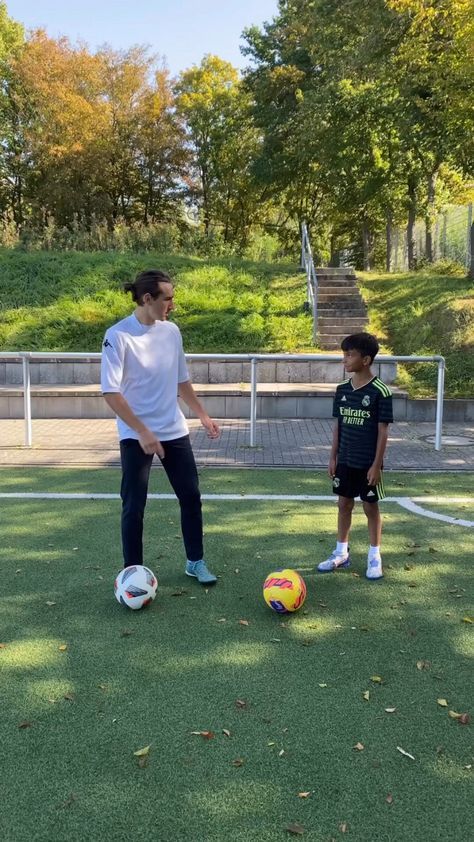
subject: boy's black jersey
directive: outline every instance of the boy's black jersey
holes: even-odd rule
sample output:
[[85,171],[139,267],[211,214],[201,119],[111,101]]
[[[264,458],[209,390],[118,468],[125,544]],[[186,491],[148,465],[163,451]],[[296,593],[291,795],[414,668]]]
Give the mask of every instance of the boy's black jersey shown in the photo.
[[333,406],[333,417],[338,418],[339,432],[339,440],[337,462],[356,468],[370,468],[375,458],[378,434],[378,422],[393,423],[392,395],[390,389],[376,376],[364,386],[354,389],[350,379],[338,385]]

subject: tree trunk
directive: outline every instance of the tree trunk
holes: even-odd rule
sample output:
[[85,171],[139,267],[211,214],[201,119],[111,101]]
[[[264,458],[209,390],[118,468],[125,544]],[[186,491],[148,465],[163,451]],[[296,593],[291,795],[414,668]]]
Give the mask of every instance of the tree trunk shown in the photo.
[[435,203],[436,191],[437,171],[428,175],[427,195],[427,208],[425,218],[426,233],[425,236],[425,248],[426,258],[428,263],[433,263],[434,259],[433,246],[433,233],[432,229],[435,212]]
[[416,269],[415,238],[416,206],[416,182],[414,178],[410,178],[408,181],[408,197],[409,201],[408,208],[407,239],[408,263],[408,269],[412,270]]
[[364,270],[369,272],[372,270],[373,250],[373,237],[366,221],[364,221],[362,228],[363,250],[363,264]]
[[386,270],[388,273],[391,271],[392,259],[392,212],[390,208],[387,209],[386,226]]

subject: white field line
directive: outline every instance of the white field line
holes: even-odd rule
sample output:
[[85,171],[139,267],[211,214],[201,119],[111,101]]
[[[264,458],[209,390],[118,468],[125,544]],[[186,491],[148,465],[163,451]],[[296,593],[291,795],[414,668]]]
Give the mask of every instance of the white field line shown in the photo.
[[[472,498],[468,497],[396,497],[387,497],[381,502],[395,503],[414,514],[452,524],[474,528],[474,521],[457,518],[428,510],[418,505],[419,502],[449,505],[450,504],[468,504],[472,502]],[[272,500],[290,502],[336,502],[335,495],[304,495],[252,494],[202,494],[202,500],[207,501],[268,501]],[[114,493],[61,493],[39,492],[0,492],[0,499],[11,499],[78,500],[119,500],[121,495]],[[147,499],[160,500],[172,500],[176,499],[174,494],[149,494]]]

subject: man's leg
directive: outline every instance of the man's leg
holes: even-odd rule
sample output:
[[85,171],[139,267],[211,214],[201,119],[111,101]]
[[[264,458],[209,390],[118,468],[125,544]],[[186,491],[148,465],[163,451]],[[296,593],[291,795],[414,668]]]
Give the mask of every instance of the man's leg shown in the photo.
[[165,452],[165,456],[162,463],[172,487],[179,501],[181,512],[181,526],[184,544],[188,561],[195,562],[203,559],[203,530],[201,498],[197,470],[189,436],[185,436],[175,440],[162,442]]
[[121,521],[123,554],[125,567],[143,564],[143,520],[147,497],[149,476],[153,455],[146,455],[136,439],[127,439],[120,442],[122,469],[121,495],[122,501],[122,517]]

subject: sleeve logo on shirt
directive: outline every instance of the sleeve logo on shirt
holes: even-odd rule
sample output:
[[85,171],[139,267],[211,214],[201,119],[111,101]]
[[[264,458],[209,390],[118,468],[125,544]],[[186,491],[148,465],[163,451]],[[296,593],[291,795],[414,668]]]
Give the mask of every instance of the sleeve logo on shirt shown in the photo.
[[362,400],[362,406],[366,407],[370,405],[370,397],[369,395],[365,395]]
[[109,347],[111,348],[113,347],[111,343],[110,343],[108,339],[105,339],[104,343],[103,341],[103,347],[105,348]]

